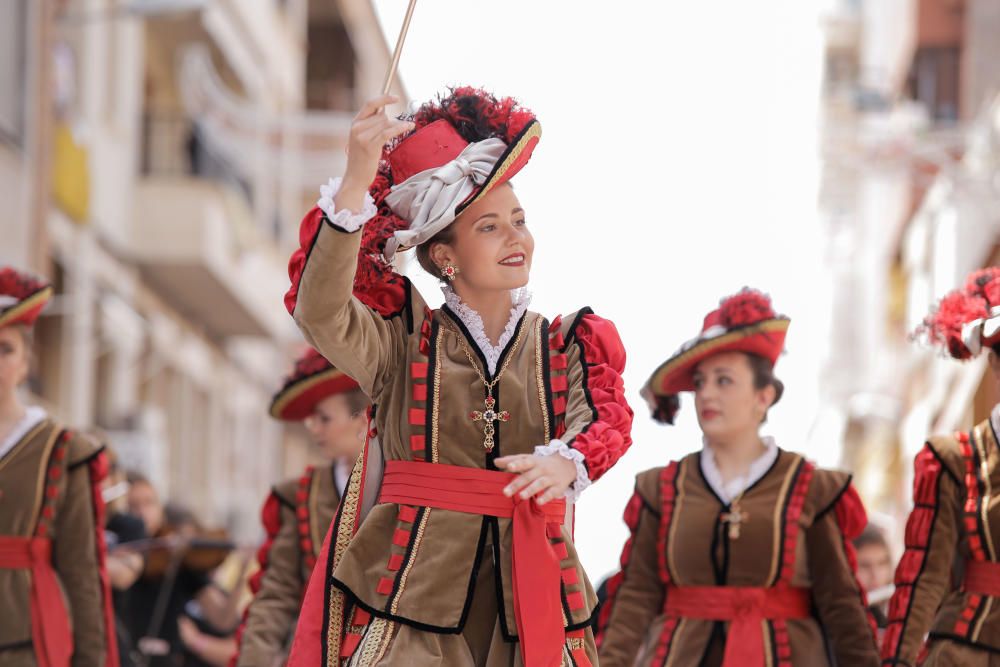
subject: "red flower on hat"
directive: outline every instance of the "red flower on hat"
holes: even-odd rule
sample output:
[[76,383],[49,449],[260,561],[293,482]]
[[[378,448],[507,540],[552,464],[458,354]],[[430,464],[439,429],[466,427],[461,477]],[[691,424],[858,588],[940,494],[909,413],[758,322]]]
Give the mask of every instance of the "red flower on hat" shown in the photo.
[[[917,329],[916,334],[925,333],[931,343],[943,345],[951,356],[961,360],[968,359],[973,355],[962,340],[962,329],[965,324],[987,316],[989,312],[989,306],[985,297],[963,290],[954,290],[941,299],[936,309],[925,318],[921,326]],[[972,284],[971,278],[967,286]]]
[[721,324],[728,329],[752,324],[776,317],[770,297],[762,292],[748,287],[737,293],[722,300],[720,304],[719,313]]
[[0,295],[11,296],[21,301],[47,286],[46,282],[36,279],[29,275],[18,271],[10,267],[3,267],[0,271]]
[[286,380],[290,382],[310,376],[328,369],[332,367],[329,361],[313,348],[309,348],[296,360],[292,374]]
[[978,270],[972,273],[968,278],[966,282],[966,291],[971,295],[980,297],[988,302],[989,307],[995,307],[1000,306],[1000,267],[989,267],[989,268]]

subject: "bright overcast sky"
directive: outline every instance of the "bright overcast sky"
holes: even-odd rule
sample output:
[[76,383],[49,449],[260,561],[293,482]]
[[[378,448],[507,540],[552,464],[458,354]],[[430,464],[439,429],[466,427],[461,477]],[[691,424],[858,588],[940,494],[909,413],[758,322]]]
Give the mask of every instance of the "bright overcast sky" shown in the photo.
[[[578,507],[576,541],[583,562],[595,583],[614,567],[627,533],[620,518],[637,472],[701,447],[691,398],[685,398],[677,427],[654,425],[638,392],[648,375],[684,341],[699,332],[702,318],[723,296],[750,284],[770,293],[778,310],[792,317],[787,354],[776,367],[788,390],[767,428],[784,448],[802,451],[823,465],[837,464],[836,438],[809,436],[817,415],[817,391],[829,327],[829,295],[816,202],[819,172],[817,123],[822,47],[816,4],[802,0],[670,2],[628,0],[614,3],[511,0],[501,3],[460,0],[423,0],[417,7],[399,71],[412,99],[423,102],[451,84],[474,84],[517,98],[538,114],[544,138],[515,183],[537,243],[531,283],[534,310],[551,317],[587,306],[616,323],[629,354],[625,378],[628,398],[636,412],[633,447],[611,472],[585,493]],[[390,44],[395,42],[407,0],[376,1]],[[433,281],[416,278],[431,304],[440,299]]]

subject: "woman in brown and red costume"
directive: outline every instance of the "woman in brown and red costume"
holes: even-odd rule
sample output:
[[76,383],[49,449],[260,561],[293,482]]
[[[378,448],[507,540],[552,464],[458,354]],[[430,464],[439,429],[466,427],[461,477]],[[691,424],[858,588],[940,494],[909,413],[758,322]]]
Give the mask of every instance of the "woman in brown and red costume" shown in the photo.
[[[895,572],[896,591],[889,606],[889,622],[883,642],[883,665],[984,666],[1000,664],[1000,567],[1000,506],[996,505],[993,491],[1000,483],[998,434],[1000,430],[1000,406],[995,407],[990,417],[966,432],[930,438],[915,459],[914,507],[908,520],[905,535],[906,550]],[[947,294],[919,330],[956,360],[967,360],[986,352],[992,373],[1000,383],[1000,268],[994,267],[972,273],[964,287]]]
[[99,486],[107,471],[107,462],[101,448],[88,439],[64,428],[38,407],[22,405],[16,391],[29,374],[33,324],[53,293],[49,285],[5,266],[0,269],[0,592],[0,663],[6,667],[116,667],[118,663],[110,589],[105,568],[104,507]]
[[306,585],[319,553],[319,549],[339,504],[355,461],[360,454],[367,436],[369,402],[354,380],[335,368],[315,350],[309,349],[297,360],[293,373],[272,400],[269,414],[277,420],[303,422],[329,465],[307,468],[302,476],[279,483],[272,490],[261,512],[267,539],[258,552],[260,569],[249,582],[255,597],[238,632],[238,652],[233,664],[246,667],[273,666],[282,662],[297,619]]
[[798,454],[779,448],[772,438],[758,435],[768,411],[781,396],[784,386],[773,376],[773,366],[782,351],[789,319],[776,315],[767,295],[747,289],[726,299],[705,318],[703,330],[656,370],[644,390],[658,420],[671,423],[679,405],[678,392],[692,391],[705,446],[698,452],[638,475],[635,490],[624,516],[631,533],[621,557],[622,571],[608,583],[609,600],[600,613],[598,643],[602,667],[660,666],[685,667],[819,667],[830,665],[871,667],[880,664],[873,627],[869,624],[863,593],[855,580],[852,540],[866,525],[865,511],[848,474],[819,469]]
[[[297,667],[336,666],[342,659],[357,665],[591,665],[597,659],[589,627],[596,599],[573,548],[570,513],[572,499],[611,467],[630,445],[631,412],[623,396],[624,350],[613,324],[586,309],[550,321],[528,309],[527,285],[534,244],[523,209],[508,181],[526,164],[541,134],[536,118],[513,101],[463,87],[434,103],[425,104],[409,120],[390,120],[379,110],[392,98],[375,99],[362,110],[353,124],[346,175],[323,189],[319,205],[304,218],[301,249],[289,264],[293,285],[285,300],[308,341],[356,380],[377,406],[374,419],[378,441],[369,445],[352,478],[307,593],[290,660]],[[384,264],[398,250],[415,247],[420,265],[443,281],[446,304],[432,311],[411,283]]]

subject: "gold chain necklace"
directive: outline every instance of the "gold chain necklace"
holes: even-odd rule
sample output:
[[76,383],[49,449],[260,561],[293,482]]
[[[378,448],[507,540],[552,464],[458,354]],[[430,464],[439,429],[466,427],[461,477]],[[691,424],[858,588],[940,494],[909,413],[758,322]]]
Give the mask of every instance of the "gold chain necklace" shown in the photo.
[[470,420],[484,422],[484,441],[483,445],[487,452],[491,452],[495,446],[494,437],[496,432],[495,425],[499,422],[508,422],[511,418],[509,411],[495,411],[496,400],[493,394],[494,388],[498,383],[507,369],[512,358],[523,337],[526,327],[521,323],[518,334],[513,344],[507,353],[500,369],[491,381],[487,381],[484,375],[467,344],[463,335],[449,326],[448,330],[457,337],[470,364],[486,388],[485,411],[475,410],[469,413]]

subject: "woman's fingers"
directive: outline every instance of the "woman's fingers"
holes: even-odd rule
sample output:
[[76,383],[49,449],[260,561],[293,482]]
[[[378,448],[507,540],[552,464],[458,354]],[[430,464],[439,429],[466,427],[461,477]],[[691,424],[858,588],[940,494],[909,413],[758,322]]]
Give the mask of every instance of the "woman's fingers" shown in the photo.
[[501,468],[510,472],[521,472],[533,468],[536,462],[535,457],[528,455],[511,455],[495,459],[495,464]]
[[557,492],[555,484],[549,486],[547,490],[540,496],[536,498],[537,505],[543,505],[564,494]]
[[386,106],[399,101],[398,97],[391,95],[384,95],[379,97],[368,100],[361,108],[356,116],[356,120],[365,119],[381,111]]
[[382,145],[395,138],[414,129],[415,125],[411,122],[407,121],[393,121],[389,126],[382,131],[380,143]]
[[542,474],[524,488],[519,494],[522,499],[527,499],[546,490],[553,484],[552,480],[543,474]]
[[504,488],[504,492],[509,498],[516,493],[539,477],[543,475],[542,471],[536,468],[532,468],[520,474]]

